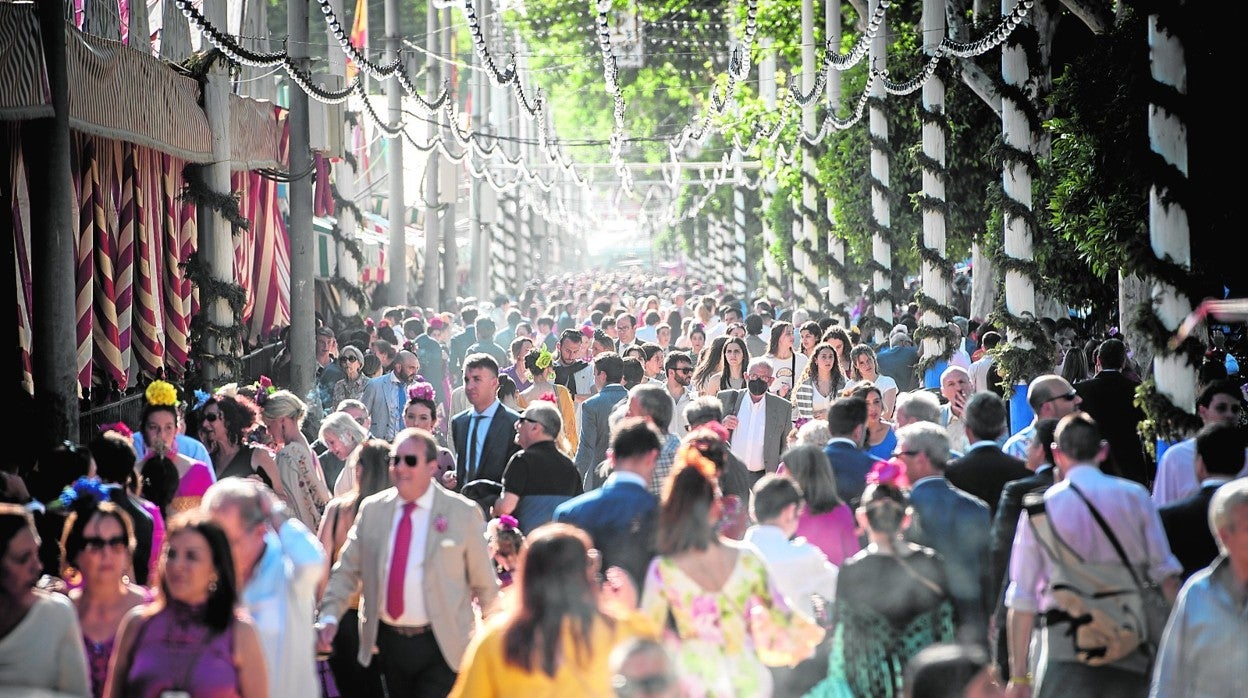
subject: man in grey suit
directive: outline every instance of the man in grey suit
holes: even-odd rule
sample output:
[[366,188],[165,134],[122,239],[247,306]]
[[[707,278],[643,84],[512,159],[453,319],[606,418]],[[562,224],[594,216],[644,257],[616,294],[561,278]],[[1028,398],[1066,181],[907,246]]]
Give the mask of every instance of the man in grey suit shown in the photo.
[[402,414],[407,402],[407,389],[420,370],[420,363],[415,353],[404,350],[398,353],[392,370],[368,381],[360,398],[372,419],[370,433],[373,437],[392,440],[403,427]]
[[724,424],[730,431],[730,449],[746,466],[751,486],[766,473],[776,471],[792,425],[792,403],[770,392],[769,388],[774,379],[772,365],[765,359],[757,358],[750,361],[746,372],[747,388],[742,390],[724,390],[717,394],[723,405]]
[[581,404],[578,420],[578,446],[574,462],[582,479],[598,464],[605,459],[610,440],[609,417],[613,407],[628,396],[628,392],[621,383],[625,371],[622,357],[616,352],[605,352],[595,357],[593,364],[596,394]]
[[437,468],[438,443],[431,433],[409,427],[398,434],[391,449],[390,475],[395,486],[364,499],[330,576],[320,607],[318,649],[329,652],[341,618],[355,593],[360,592],[358,662],[367,667],[374,659],[373,649],[391,695],[446,696],[450,691],[475,626],[474,600],[488,617],[498,595],[498,582],[484,538],[485,523],[477,503],[443,488],[432,480]]

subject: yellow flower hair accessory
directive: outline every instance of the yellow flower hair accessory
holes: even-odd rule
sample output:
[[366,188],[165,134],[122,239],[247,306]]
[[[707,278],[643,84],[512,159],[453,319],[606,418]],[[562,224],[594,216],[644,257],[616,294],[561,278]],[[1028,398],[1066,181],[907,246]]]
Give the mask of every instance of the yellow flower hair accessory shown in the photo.
[[538,357],[535,362],[535,364],[539,369],[544,370],[548,369],[551,365],[553,361],[553,355],[544,344],[540,347]]
[[160,406],[175,406],[178,401],[177,390],[171,383],[161,380],[155,380],[145,389],[145,399],[149,405]]

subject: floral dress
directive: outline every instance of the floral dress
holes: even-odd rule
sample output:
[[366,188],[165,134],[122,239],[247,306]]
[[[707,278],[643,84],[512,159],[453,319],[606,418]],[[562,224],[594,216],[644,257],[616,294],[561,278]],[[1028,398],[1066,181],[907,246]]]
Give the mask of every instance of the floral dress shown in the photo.
[[664,628],[664,642],[675,659],[689,698],[764,698],[773,694],[772,678],[768,666],[788,666],[810,656],[824,635],[823,629],[805,615],[790,610],[770,580],[763,561],[751,548],[724,542],[739,550],[737,563],[721,590],[705,591],[666,556],[653,560],[645,579],[641,609],[658,626]]
[[277,454],[276,461],[280,479],[291,515],[299,520],[312,531],[319,530],[320,521],[330,496],[319,462],[306,443],[296,440],[285,444]]

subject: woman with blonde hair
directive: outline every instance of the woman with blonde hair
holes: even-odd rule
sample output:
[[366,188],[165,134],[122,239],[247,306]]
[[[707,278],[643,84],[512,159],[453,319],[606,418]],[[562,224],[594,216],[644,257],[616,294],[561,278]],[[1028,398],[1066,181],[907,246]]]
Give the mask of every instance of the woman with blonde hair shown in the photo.
[[804,504],[799,512],[797,534],[820,549],[831,563],[838,566],[861,549],[853,512],[838,496],[830,464],[822,446],[800,444],[785,452],[781,457],[780,472],[794,479],[798,484],[804,496]]
[[288,390],[278,390],[272,393],[259,393],[263,420],[278,449],[276,459],[279,475],[291,516],[298,519],[311,531],[318,530],[322,514],[330,498],[329,491],[319,462],[302,430],[307,411],[306,403]]
[[563,424],[560,434],[556,439],[556,444],[560,451],[570,458],[575,457],[579,442],[579,438],[575,402],[569,390],[565,386],[554,384],[553,354],[544,346],[530,350],[523,362],[531,377],[532,384],[517,396],[517,406],[521,411],[535,400],[554,398],[553,402],[559,409]]

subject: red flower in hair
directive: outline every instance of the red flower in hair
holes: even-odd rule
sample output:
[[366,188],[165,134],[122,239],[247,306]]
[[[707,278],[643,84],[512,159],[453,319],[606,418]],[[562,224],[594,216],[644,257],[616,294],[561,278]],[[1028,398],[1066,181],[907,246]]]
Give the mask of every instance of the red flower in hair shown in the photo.
[[364,322],[366,328],[372,330],[375,326],[375,320],[371,317],[367,317]]
[[133,436],[132,430],[123,422],[120,421],[113,424],[109,424],[101,425],[99,428],[101,432],[114,431],[128,438]]
[[538,400],[546,401],[552,403],[557,403],[557,398],[554,392],[550,392],[548,391],[538,396]]
[[587,323],[581,327],[580,331],[583,336],[587,338],[592,339],[594,335],[594,329],[591,325]]
[[708,429],[726,443],[729,440],[730,436],[729,430],[718,420],[714,420],[698,426],[699,429]]

